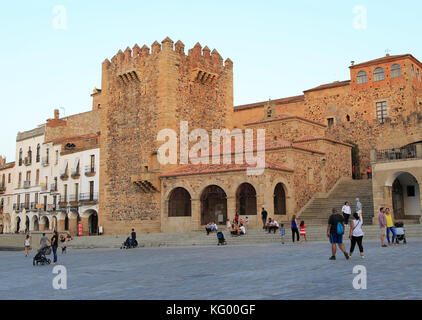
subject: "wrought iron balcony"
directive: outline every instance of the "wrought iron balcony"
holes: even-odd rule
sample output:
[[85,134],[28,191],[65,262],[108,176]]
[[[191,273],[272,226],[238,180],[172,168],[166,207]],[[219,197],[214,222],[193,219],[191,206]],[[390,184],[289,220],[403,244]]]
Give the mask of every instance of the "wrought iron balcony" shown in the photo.
[[57,192],[57,184],[51,184],[50,187],[50,192]]
[[95,166],[89,166],[91,165],[85,167],[85,175],[88,176],[92,176],[96,174],[96,170]]
[[80,202],[97,202],[98,200],[98,193],[81,193],[79,199]]
[[72,170],[71,175],[72,178],[74,179],[78,179],[80,176],[80,170],[78,169],[74,169],[76,170]]
[[6,190],[6,187],[4,185],[0,185],[0,194],[4,194]]
[[47,157],[43,157],[42,160],[42,164],[44,167],[49,165],[49,158]]
[[31,181],[24,181],[24,189],[29,189],[31,186]]
[[28,166],[32,164],[32,157],[26,157],[24,160],[25,167],[26,166]]
[[13,210],[17,212],[20,212],[21,208],[20,209],[20,204],[15,204],[17,203],[13,204]]
[[60,177],[61,180],[66,180],[70,177],[69,176],[67,172],[65,172],[61,174]]

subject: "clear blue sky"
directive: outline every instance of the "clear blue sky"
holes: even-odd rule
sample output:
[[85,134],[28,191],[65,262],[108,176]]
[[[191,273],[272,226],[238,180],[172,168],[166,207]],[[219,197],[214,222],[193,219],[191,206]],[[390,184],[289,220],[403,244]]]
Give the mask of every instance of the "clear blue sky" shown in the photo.
[[[301,94],[303,90],[328,82],[349,79],[348,67],[351,60],[360,62],[384,56],[388,48],[391,55],[409,53],[422,60],[421,24],[422,1],[352,0],[299,0],[295,1],[267,0],[262,1],[232,0],[197,1],[192,0],[80,1],[75,0],[35,1],[5,1],[0,7],[0,70],[1,116],[0,127],[0,154],[6,155],[9,162],[15,159],[15,141],[17,132],[31,129],[53,116],[53,108],[65,108],[65,116],[89,110],[91,106],[91,94],[94,87],[101,87],[101,64],[104,59],[110,58],[119,50],[135,44],[150,46],[157,39],[160,43],[167,35],[175,41],[182,40],[186,46],[186,51],[197,42],[212,49],[216,48],[224,58],[230,57],[234,64],[234,101],[237,105]],[[363,11],[354,13],[354,7],[362,5],[367,13],[367,28],[355,27],[354,21],[363,22],[357,16]],[[63,16],[52,9],[61,4],[66,10],[66,30],[55,28]]]

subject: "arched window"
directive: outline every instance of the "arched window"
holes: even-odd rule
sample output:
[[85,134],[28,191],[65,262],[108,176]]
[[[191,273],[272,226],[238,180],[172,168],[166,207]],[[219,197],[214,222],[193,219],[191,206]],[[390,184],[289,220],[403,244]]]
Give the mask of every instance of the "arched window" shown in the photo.
[[188,191],[181,187],[179,187],[174,189],[171,193],[169,198],[168,215],[170,217],[184,217],[191,216],[191,197]]
[[374,82],[381,81],[383,81],[385,78],[384,72],[383,68],[379,68],[381,67],[374,69]]
[[242,183],[238,188],[236,194],[236,212],[240,215],[257,215],[257,207],[256,190],[251,184],[247,183]]
[[359,84],[363,84],[367,83],[367,73],[364,71],[360,71],[357,75],[357,83]]
[[415,75],[415,71],[413,63],[411,66],[411,74],[413,78]]
[[274,196],[274,214],[281,215],[286,215],[286,196],[283,184],[282,183],[278,183],[275,188],[273,198]]
[[417,78],[419,82],[420,80],[420,72],[418,68],[417,70]]
[[401,68],[399,64],[394,64],[391,68],[391,78],[397,78],[401,76]]

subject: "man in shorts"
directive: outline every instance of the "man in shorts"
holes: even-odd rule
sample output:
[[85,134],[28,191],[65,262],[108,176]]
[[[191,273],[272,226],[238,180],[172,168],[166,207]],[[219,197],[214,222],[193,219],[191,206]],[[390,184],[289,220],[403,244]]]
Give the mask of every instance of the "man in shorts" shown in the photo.
[[337,244],[338,246],[343,253],[346,259],[349,259],[349,256],[345,249],[342,239],[343,239],[343,234],[338,234],[337,231],[337,226],[340,222],[343,226],[343,231],[344,229],[344,218],[342,215],[338,214],[336,208],[332,208],[332,213],[329,218],[328,222],[327,233],[327,237],[329,238],[332,248],[332,256],[328,259],[331,260],[336,260],[336,248]]

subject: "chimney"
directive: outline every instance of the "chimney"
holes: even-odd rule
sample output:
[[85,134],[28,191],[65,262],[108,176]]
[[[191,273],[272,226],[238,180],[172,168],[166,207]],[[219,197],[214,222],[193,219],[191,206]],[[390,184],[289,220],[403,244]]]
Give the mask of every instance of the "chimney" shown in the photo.
[[351,61],[351,65],[354,66],[355,62],[356,61]]
[[55,120],[59,120],[60,115],[59,110],[60,109],[55,109],[54,112],[54,118]]

